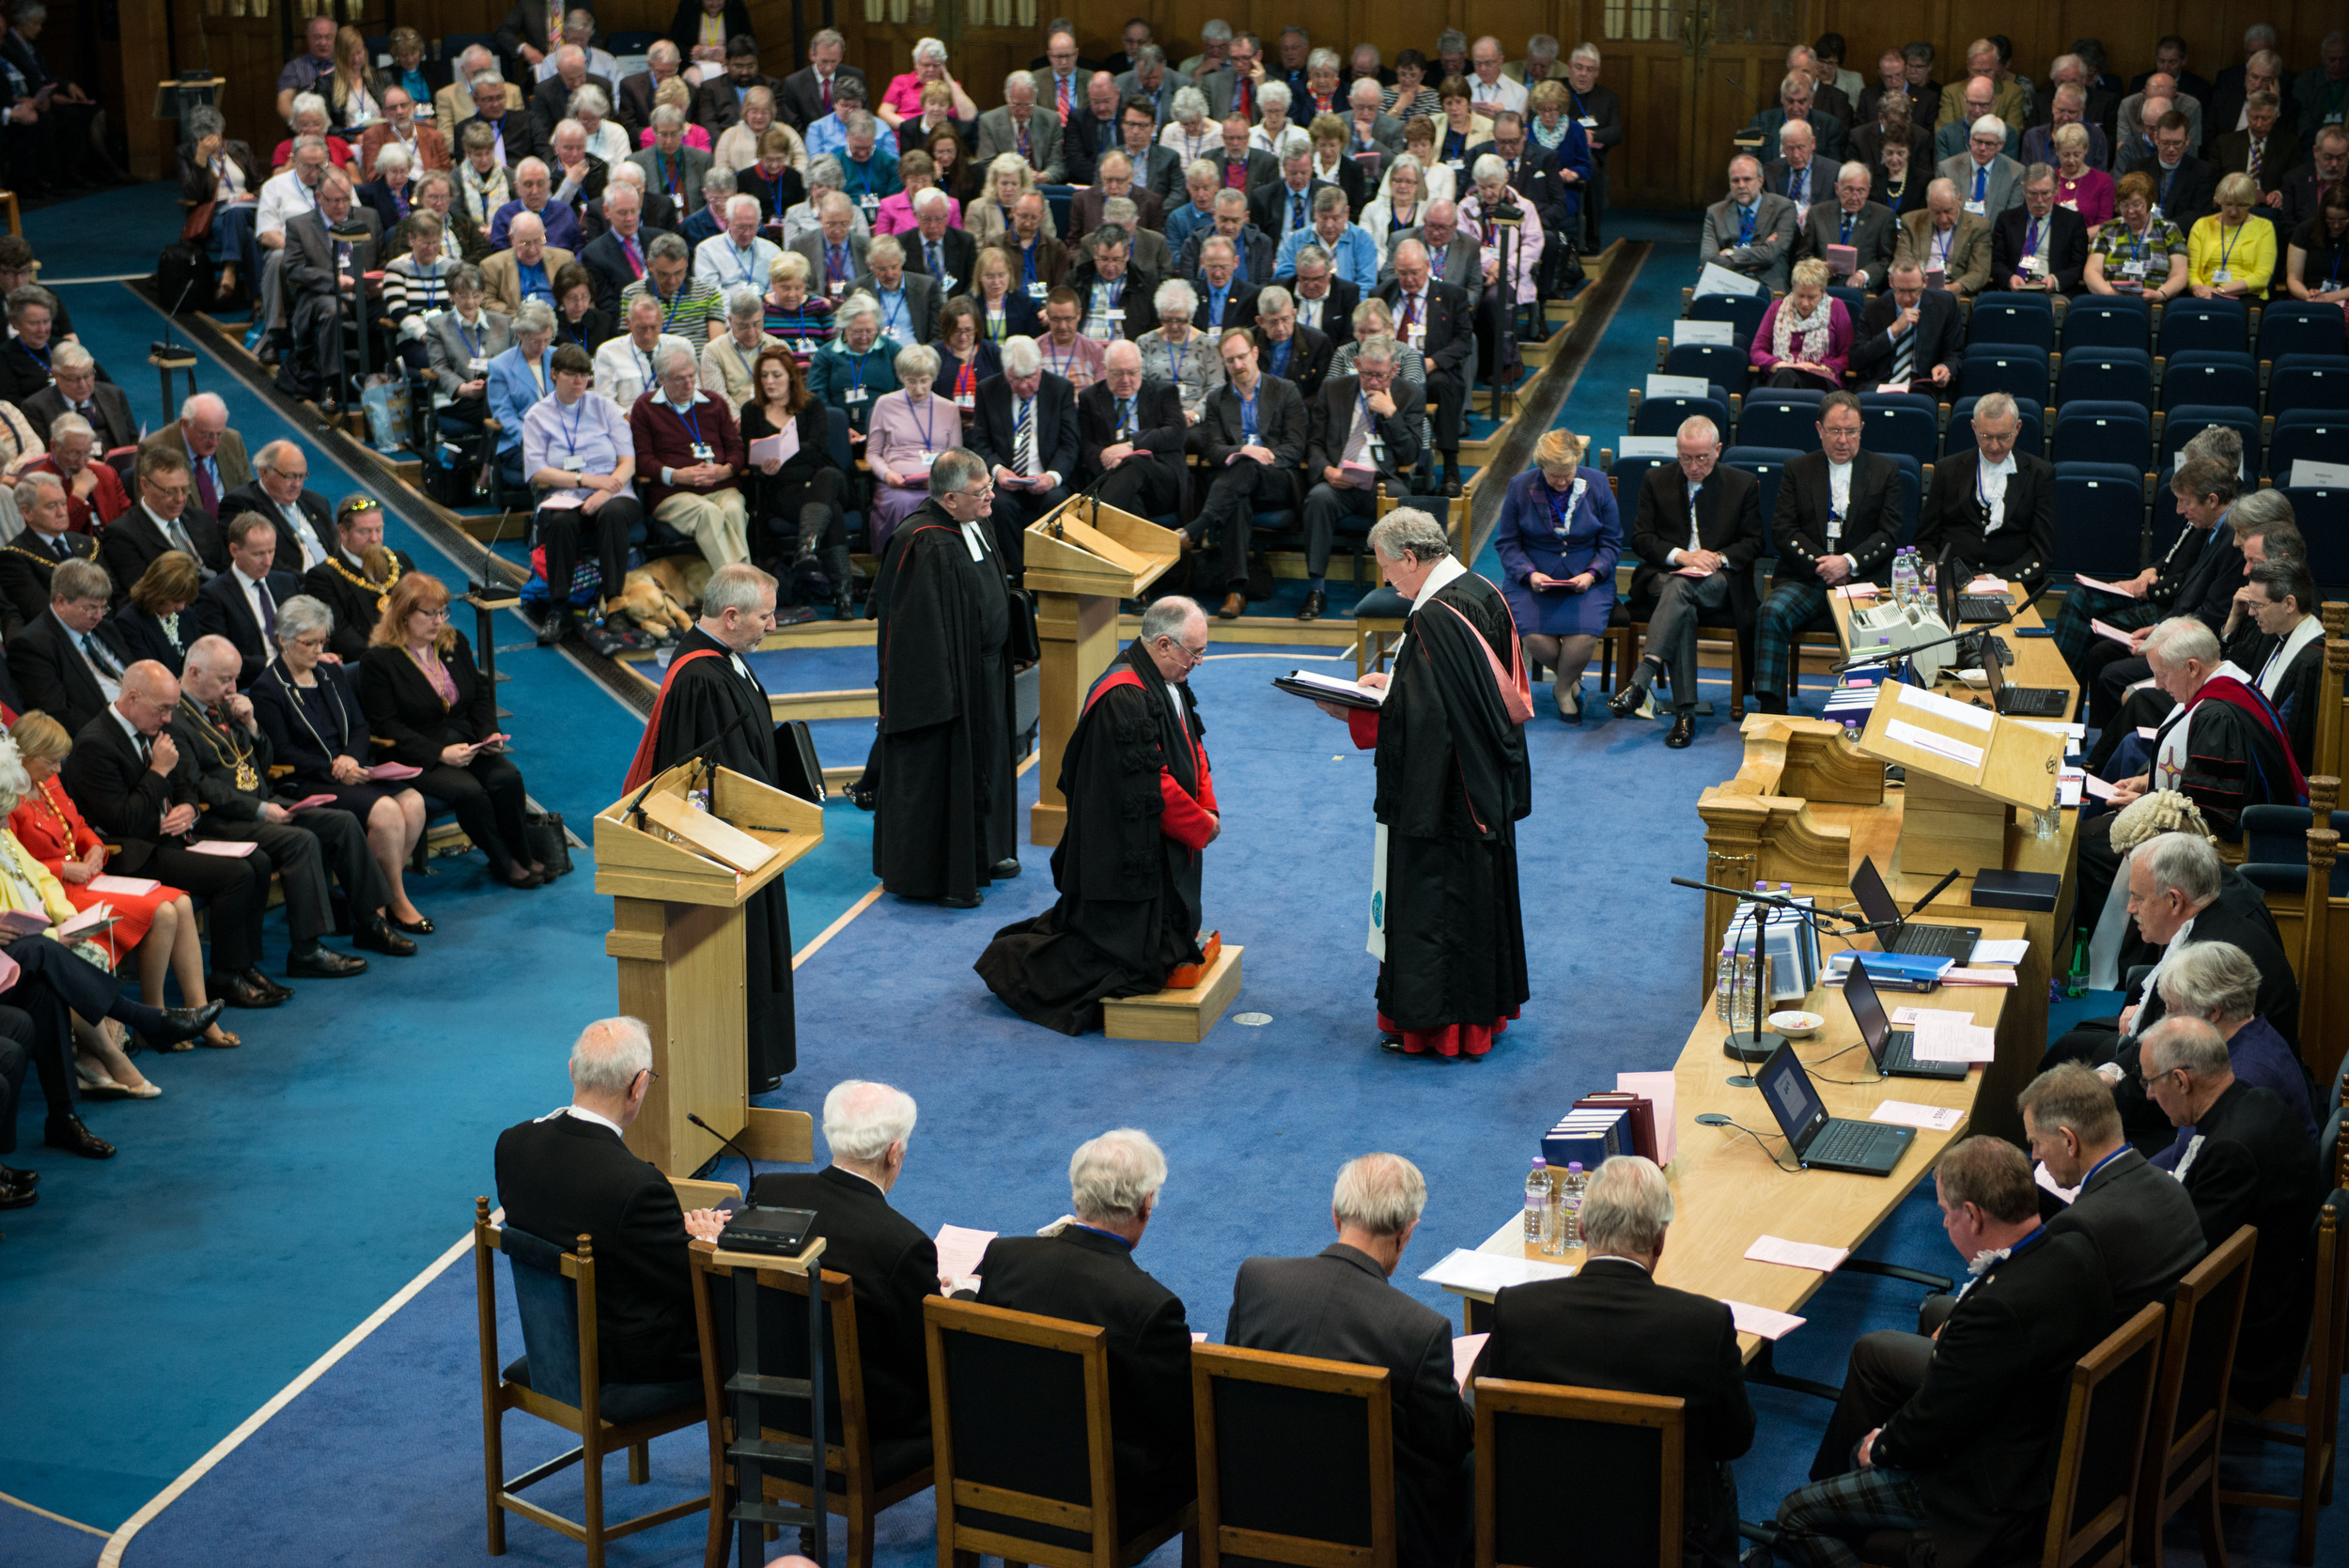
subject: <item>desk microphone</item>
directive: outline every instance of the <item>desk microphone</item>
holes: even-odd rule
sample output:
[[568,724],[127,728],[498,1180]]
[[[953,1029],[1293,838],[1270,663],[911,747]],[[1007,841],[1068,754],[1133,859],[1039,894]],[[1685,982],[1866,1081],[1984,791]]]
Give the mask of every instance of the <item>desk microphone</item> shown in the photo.
[[[756,1166],[751,1163],[746,1201],[727,1220],[722,1244],[726,1250],[779,1257],[796,1257],[805,1249],[817,1224],[816,1211],[761,1204],[754,1196]],[[687,1120],[713,1136],[750,1163],[751,1156],[738,1141],[716,1129],[693,1112],[687,1111]]]
[[751,1178],[754,1181],[756,1173],[755,1165],[748,1152],[732,1138],[719,1131],[693,1112],[687,1111],[687,1120],[710,1134],[745,1159]]

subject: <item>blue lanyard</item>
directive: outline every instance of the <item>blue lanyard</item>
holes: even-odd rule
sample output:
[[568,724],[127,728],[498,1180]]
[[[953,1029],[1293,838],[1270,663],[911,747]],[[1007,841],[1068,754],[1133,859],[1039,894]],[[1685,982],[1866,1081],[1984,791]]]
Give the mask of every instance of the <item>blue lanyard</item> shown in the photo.
[[457,324],[460,338],[466,345],[472,357],[482,357],[486,345],[486,324],[477,334],[467,329],[460,318]]
[[882,335],[891,335],[895,318],[905,313],[904,296],[901,288],[894,303],[884,293],[879,301],[882,310]]
[[756,285],[754,275],[755,256],[755,242],[752,246],[737,250],[736,256],[742,283],[746,286],[755,288]]
[[2223,272],[2228,270],[2232,248],[2238,243],[2248,226],[2248,224],[2237,225],[2232,239],[2222,239],[2222,249],[2218,263],[2218,270]]
[[1178,345],[1162,339],[1162,346],[1167,353],[1171,369],[1170,379],[1179,389],[1183,380],[1183,366],[1187,352]]
[[923,439],[923,449],[926,454],[937,450],[933,439],[934,411],[931,399],[925,397],[917,407],[910,391],[904,394],[910,411],[920,415]]
[[656,303],[662,308],[664,329],[675,326],[677,311],[683,306],[686,300],[689,284],[681,283],[677,296],[671,301],[662,301],[659,294],[657,283],[651,281],[647,273],[647,287]]
[[699,430],[697,412],[693,402],[689,402],[684,409],[677,411],[681,421],[688,426],[692,433],[693,443],[696,447],[706,446]]
[[1036,261],[1036,246],[1029,245],[1022,249],[1023,266],[1023,283],[1032,284],[1037,281]]
[[[569,415],[566,428],[566,439],[567,456],[575,457],[580,455],[577,443],[578,429],[583,415],[583,407],[587,398],[583,396],[570,406]],[[558,409],[562,406],[558,397]]]
[[850,351],[847,356],[850,362],[851,393],[862,393],[865,370],[865,355]]
[[860,194],[867,198],[871,196],[871,175],[870,163],[856,166],[853,159],[844,159],[843,162],[856,167],[859,179]]
[[17,341],[28,355],[46,369],[54,369],[51,364],[54,349],[46,352],[34,349],[20,337]]

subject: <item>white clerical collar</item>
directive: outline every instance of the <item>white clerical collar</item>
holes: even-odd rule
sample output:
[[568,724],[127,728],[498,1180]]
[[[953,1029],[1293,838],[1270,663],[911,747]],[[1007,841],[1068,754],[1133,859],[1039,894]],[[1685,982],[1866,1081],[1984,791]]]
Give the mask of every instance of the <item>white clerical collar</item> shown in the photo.
[[1447,555],[1433,567],[1411,602],[1414,613],[1424,607],[1439,592],[1455,579],[1468,575],[1467,570],[1453,556]]
[[2011,450],[2007,456],[1996,462],[1983,462],[1981,466],[1981,472],[1985,477],[1998,475],[2012,476],[2017,472],[2018,466]]
[[602,1115],[574,1103],[558,1112],[578,1120],[607,1128],[616,1135],[624,1136],[624,1129],[616,1123]]

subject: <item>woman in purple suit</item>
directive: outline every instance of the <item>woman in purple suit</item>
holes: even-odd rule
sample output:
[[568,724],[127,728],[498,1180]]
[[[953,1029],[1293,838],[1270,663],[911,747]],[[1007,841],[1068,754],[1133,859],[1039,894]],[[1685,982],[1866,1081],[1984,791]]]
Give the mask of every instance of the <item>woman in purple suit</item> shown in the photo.
[[1503,567],[1503,589],[1529,659],[1554,669],[1553,699],[1561,718],[1579,724],[1582,717],[1581,677],[1616,603],[1615,570],[1624,541],[1616,503],[1606,475],[1580,463],[1587,442],[1562,427],[1546,432],[1535,445],[1535,466],[1510,481],[1492,542]]
[[879,555],[898,524],[928,498],[927,474],[934,458],[963,444],[962,421],[954,402],[933,392],[940,366],[939,351],[925,344],[900,349],[894,364],[901,388],[877,398],[872,411],[865,454],[872,479],[872,503],[868,530],[870,551]]
[[1793,267],[1790,293],[1771,303],[1753,336],[1748,357],[1766,386],[1835,392],[1842,388],[1854,336],[1851,320],[1842,301],[1828,294],[1828,271],[1824,260],[1809,256]]

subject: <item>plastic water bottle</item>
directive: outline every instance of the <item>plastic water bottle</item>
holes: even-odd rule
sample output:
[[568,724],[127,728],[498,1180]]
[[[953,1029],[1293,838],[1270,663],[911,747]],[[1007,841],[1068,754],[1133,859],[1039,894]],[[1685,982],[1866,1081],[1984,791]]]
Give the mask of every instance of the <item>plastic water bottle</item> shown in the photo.
[[1912,551],[1904,548],[1896,555],[1892,569],[1892,595],[1895,604],[1905,607],[1916,602],[1918,596],[1918,580],[1916,564]]
[[1545,1251],[1582,1248],[1579,1214],[1588,1182],[1582,1163],[1570,1162],[1560,1183],[1560,1216],[1555,1231],[1557,1241],[1555,1248],[1545,1247]]
[[1716,994],[1717,1019],[1724,1023],[1730,1022],[1730,997],[1737,973],[1735,948],[1731,943],[1725,941],[1717,957]]
[[1528,1245],[1540,1246],[1545,1242],[1545,1232],[1550,1221],[1552,1187],[1545,1157],[1533,1157],[1525,1186],[1524,1206],[1525,1240]]

